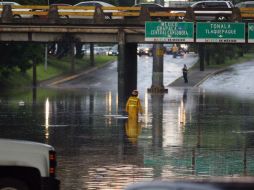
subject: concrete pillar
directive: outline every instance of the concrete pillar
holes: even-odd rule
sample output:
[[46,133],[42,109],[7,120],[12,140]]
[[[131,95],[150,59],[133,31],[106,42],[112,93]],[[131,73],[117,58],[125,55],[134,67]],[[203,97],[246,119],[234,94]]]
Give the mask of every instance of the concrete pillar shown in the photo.
[[48,14],[48,19],[50,23],[56,23],[58,21],[59,17],[58,9],[56,5],[52,5],[49,7]]
[[204,46],[206,45],[202,44],[200,44],[198,45],[198,49],[200,64],[200,71],[204,71],[205,69],[205,63],[204,65],[205,57],[205,52],[204,48],[205,50]]
[[94,23],[99,24],[103,24],[105,21],[105,14],[103,12],[102,8],[97,6],[95,8],[94,16],[94,20],[93,18],[94,22]]
[[163,44],[154,44],[153,49],[153,65],[152,80],[152,84],[150,89],[148,89],[148,92],[155,93],[163,93],[167,92],[167,89],[164,88],[163,79],[163,66],[164,58],[163,60],[164,55],[164,51]]
[[93,66],[95,65],[94,61],[95,63],[94,58],[94,44],[92,43],[90,43],[90,56],[89,54],[90,58],[90,65]]
[[75,70],[75,51],[74,50],[75,44],[73,41],[71,44],[71,72],[73,72],[74,74]]
[[118,47],[118,52],[119,50],[118,59],[118,68],[117,66],[118,74],[118,102],[119,110],[125,109],[124,108],[127,97],[125,89],[126,89],[126,83],[125,79],[126,71],[125,66],[126,68],[125,53],[125,48],[126,50],[125,43],[125,34],[123,30],[119,30],[118,37],[118,42],[119,40]]
[[1,19],[3,23],[7,23],[12,21],[13,15],[11,5],[4,5],[3,7],[2,14],[1,16],[3,17]]
[[137,66],[137,43],[128,43],[126,44],[125,53],[126,71],[125,81],[126,83],[126,92],[127,96],[131,94],[132,90],[137,89],[137,71],[138,73]]
[[119,52],[118,59],[118,98],[119,106],[120,108],[124,108],[128,97],[130,96],[132,90],[136,89],[137,87],[137,56],[136,52],[137,48],[137,44],[135,43],[126,43],[125,40],[125,35],[124,31],[120,30],[119,33],[119,41],[118,48]]
[[36,62],[33,58],[32,62],[33,74],[33,88],[36,88],[37,86],[37,75],[36,66]]

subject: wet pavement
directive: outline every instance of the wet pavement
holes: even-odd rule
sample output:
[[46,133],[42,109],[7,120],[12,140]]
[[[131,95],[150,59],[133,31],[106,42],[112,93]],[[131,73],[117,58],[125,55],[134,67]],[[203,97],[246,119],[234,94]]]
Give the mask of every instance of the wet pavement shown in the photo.
[[[141,101],[145,111],[144,115],[140,117],[137,125],[128,125],[126,118],[121,115],[122,111],[118,107],[115,78],[115,65],[107,65],[104,69],[104,75],[96,75],[103,71],[97,70],[95,77],[86,74],[87,80],[81,83],[70,81],[71,88],[67,88],[66,83],[56,88],[41,88],[37,90],[35,95],[28,90],[0,93],[0,137],[20,139],[47,143],[56,147],[58,162],[57,176],[61,181],[61,190],[88,190],[92,189],[111,190],[120,190],[130,184],[141,181],[149,181],[157,179],[167,180],[172,179],[209,179],[216,177],[231,179],[236,179],[254,176],[254,128],[254,110],[253,91],[248,91],[249,98],[242,96],[236,96],[232,92],[226,93],[212,90],[218,88],[219,84],[229,86],[225,81],[231,77],[231,81],[237,73],[233,70],[225,75],[217,75],[212,81],[208,80],[199,87],[169,86],[167,94],[161,95],[149,94],[145,91],[150,85],[151,59],[147,57],[140,57],[139,62],[140,72],[138,77]],[[185,62],[190,68],[197,58],[194,56],[189,59],[176,59],[166,58],[165,73],[165,84],[170,84],[182,75],[181,68]],[[254,69],[253,64],[247,64],[245,70]],[[101,77],[106,79],[103,82],[96,80]],[[240,87],[245,85],[238,84],[237,86],[240,92]],[[240,70],[244,73],[244,65]],[[110,77],[106,76],[111,73]]]

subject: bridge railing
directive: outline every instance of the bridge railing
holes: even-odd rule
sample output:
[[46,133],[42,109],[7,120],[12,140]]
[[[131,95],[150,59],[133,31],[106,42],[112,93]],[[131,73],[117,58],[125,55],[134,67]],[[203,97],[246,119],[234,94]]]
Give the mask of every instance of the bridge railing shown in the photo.
[[[212,14],[222,15],[229,14],[233,14],[233,9],[193,9],[189,7],[170,7],[152,8],[146,9],[139,7],[101,7],[101,13],[106,15],[110,18],[125,19],[139,17],[145,9],[147,16],[153,19],[171,19],[175,20],[180,17],[186,17],[187,14],[191,14],[194,15],[193,20],[195,20],[195,16],[201,15],[208,16]],[[20,6],[12,6],[9,9],[10,14],[14,17],[26,18],[47,17],[50,13],[53,9],[60,17],[69,18],[81,18],[83,17],[93,19],[96,12],[96,7],[92,6],[52,6],[30,5]],[[235,8],[239,10],[239,17],[244,20],[245,19],[249,19],[254,20],[254,8],[239,8],[241,9]],[[0,11],[1,17],[4,17],[4,11],[7,5],[3,5],[5,6],[0,6]],[[218,13],[214,13],[215,10]]]

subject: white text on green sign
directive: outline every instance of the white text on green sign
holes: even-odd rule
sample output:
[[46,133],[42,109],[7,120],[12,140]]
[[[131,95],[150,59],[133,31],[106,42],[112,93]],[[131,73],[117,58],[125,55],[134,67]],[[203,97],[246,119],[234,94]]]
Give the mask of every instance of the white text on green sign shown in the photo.
[[152,21],[150,22],[146,22],[145,27],[145,41],[156,42],[194,42],[194,24],[191,22],[160,22]]
[[248,23],[248,43],[254,43],[254,23]]
[[222,22],[212,23],[198,22],[196,25],[196,42],[200,42],[217,43],[244,43],[245,41],[245,24],[243,23],[230,23]]

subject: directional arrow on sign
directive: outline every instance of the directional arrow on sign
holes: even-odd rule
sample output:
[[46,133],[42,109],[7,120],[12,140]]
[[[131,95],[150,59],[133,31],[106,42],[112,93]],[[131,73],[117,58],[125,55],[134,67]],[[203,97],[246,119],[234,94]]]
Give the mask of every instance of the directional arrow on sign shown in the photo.
[[224,37],[222,36],[224,35],[219,35],[220,38]]

